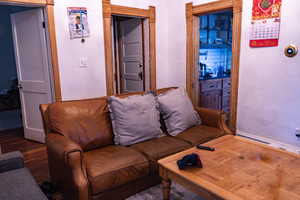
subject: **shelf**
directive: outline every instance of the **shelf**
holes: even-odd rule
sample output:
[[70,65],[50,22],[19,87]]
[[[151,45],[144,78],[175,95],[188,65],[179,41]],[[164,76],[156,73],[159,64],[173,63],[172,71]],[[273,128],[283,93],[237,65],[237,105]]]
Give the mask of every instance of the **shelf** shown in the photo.
[[228,75],[223,75],[225,76],[218,77],[208,78],[201,77],[200,76],[199,81],[211,80],[220,79],[230,78],[232,76]]
[[209,29],[205,28],[200,28],[200,31],[224,31],[228,32],[232,30],[230,29],[219,29],[213,28]]
[[200,43],[200,49],[217,49],[226,48],[230,48],[231,46],[231,44],[214,44]]

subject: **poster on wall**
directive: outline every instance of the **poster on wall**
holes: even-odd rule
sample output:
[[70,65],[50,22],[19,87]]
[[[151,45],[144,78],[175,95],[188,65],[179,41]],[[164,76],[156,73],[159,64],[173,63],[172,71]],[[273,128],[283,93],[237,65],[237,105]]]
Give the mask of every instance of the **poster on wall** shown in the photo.
[[83,38],[88,37],[90,33],[89,29],[87,13],[87,8],[83,7],[70,7],[68,8],[67,8],[69,23],[70,38],[72,39],[79,38]]
[[253,0],[252,18],[251,27],[250,43],[250,47],[269,47],[278,46],[279,37],[280,33],[280,18],[281,6],[282,0]]

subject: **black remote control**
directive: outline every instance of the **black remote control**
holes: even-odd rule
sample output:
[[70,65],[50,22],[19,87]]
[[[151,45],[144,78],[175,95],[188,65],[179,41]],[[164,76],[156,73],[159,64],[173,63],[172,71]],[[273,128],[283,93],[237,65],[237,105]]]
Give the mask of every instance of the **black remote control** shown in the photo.
[[215,151],[215,148],[205,146],[199,145],[195,146],[199,149],[204,150],[211,151]]

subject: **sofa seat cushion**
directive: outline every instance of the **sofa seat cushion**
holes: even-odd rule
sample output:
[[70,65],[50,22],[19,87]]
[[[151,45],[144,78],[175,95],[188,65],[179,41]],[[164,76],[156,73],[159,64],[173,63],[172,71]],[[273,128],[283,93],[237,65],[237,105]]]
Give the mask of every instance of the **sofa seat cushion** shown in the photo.
[[112,189],[121,185],[137,179],[141,177],[149,175],[149,161],[142,154],[131,149],[130,148],[112,145],[84,153],[84,161],[86,166],[87,174],[90,184],[91,184],[92,194],[97,194],[104,191],[108,189]]
[[204,143],[211,140],[222,136],[225,135],[225,132],[220,129],[203,125],[199,125],[188,129],[185,131],[177,135],[176,138],[178,138],[188,142],[193,145]]
[[190,144],[186,142],[170,136],[165,136],[158,138],[147,141],[132,145],[131,148],[135,149],[137,151],[141,152],[145,155],[152,161],[156,161],[162,158],[181,151],[191,147],[191,145]]

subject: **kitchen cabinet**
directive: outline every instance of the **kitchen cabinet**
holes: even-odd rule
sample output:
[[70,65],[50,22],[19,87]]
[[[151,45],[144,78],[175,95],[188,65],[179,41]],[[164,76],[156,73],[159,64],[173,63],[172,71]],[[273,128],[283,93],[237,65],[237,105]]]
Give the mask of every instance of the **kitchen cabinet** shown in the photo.
[[199,90],[200,88],[199,106],[206,108],[221,110],[222,110],[227,113],[231,112],[230,111],[230,107],[231,87],[231,79],[229,78],[222,78],[220,79],[216,79],[200,80],[200,85]]
[[200,100],[201,98],[201,107],[203,107],[207,108],[220,110],[221,108],[222,97],[221,94],[221,90],[211,90],[213,91],[208,91],[201,93]]

